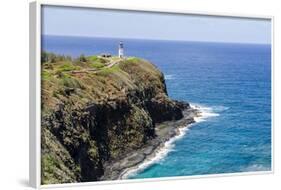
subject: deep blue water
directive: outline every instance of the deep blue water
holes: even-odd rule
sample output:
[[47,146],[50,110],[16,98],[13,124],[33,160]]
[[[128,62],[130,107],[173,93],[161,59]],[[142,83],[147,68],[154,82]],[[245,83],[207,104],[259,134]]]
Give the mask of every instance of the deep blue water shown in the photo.
[[[193,125],[182,138],[175,141],[173,149],[162,159],[129,178],[140,178],[212,174],[251,171],[267,171],[271,169],[271,45],[238,44],[161,41],[122,39],[125,46],[125,54],[129,56],[135,56],[144,58],[154,63],[165,75],[169,96],[174,99],[187,101],[201,106],[208,107],[210,112],[218,115]],[[43,41],[43,49],[51,52],[69,55],[75,57],[81,54],[89,55],[101,53],[117,54],[118,39],[67,37],[44,36]]]

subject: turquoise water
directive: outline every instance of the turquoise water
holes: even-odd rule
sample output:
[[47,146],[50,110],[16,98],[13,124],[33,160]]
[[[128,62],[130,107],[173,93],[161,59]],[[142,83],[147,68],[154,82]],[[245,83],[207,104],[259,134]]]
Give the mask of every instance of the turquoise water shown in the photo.
[[[174,99],[187,101],[204,108],[205,119],[191,126],[182,137],[178,139],[165,149],[166,155],[147,166],[130,175],[129,178],[146,178],[227,173],[254,171],[266,171],[271,170],[271,45],[212,43],[136,40],[122,39],[125,46],[125,54],[144,58],[154,63],[165,75],[168,92],[169,96]],[[75,57],[83,53],[87,55],[102,53],[116,54],[119,39],[64,37],[44,36],[43,41],[43,49],[52,52],[69,55]]]

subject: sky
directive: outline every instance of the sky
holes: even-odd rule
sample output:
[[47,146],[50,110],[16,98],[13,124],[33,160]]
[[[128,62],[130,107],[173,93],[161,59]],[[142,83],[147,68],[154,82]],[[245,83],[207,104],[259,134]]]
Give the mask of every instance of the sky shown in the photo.
[[49,35],[77,36],[98,37],[121,38],[151,39],[158,40],[202,41],[215,42],[250,43],[267,44],[271,44],[271,21],[264,19],[256,19],[206,16],[156,13],[109,10],[81,8],[50,6],[43,6],[42,11],[42,35]]

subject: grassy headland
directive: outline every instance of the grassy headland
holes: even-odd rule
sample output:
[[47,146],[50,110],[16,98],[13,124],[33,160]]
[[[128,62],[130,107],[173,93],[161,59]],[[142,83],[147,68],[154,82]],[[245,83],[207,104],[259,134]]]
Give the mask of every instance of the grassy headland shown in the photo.
[[123,60],[117,57],[81,56],[76,59],[43,52],[42,57],[42,130],[42,150],[42,184],[67,183],[85,181],[94,181],[104,179],[111,179],[113,174],[121,171],[111,168],[109,173],[106,168],[116,161],[123,159],[126,154],[133,152],[144,147],[149,141],[157,136],[155,132],[155,123],[159,123],[183,118],[182,110],[187,108],[188,104],[171,100],[168,96],[163,74],[154,65],[147,61],[136,57],[129,57]]

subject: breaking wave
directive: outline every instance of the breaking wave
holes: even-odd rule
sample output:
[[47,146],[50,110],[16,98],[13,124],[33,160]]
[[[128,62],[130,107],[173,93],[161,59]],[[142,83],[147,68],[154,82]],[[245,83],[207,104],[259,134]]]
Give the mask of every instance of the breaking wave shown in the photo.
[[[132,168],[129,168],[122,173],[120,177],[122,179],[126,179],[139,173],[143,171],[150,166],[161,161],[162,160],[166,157],[168,153],[172,151],[175,145],[174,143],[178,140],[185,136],[185,135],[189,129],[189,127],[193,125],[191,124],[186,127],[182,128],[179,129],[179,134],[166,142],[165,143],[163,147],[157,149],[154,154],[148,157],[144,162],[137,166]],[[220,106],[207,107],[199,104],[191,104],[191,108],[198,109],[200,113],[197,117],[194,118],[196,123],[205,121],[209,118],[212,117],[216,117],[220,115],[220,114],[216,112],[221,112],[228,109],[228,107]]]

